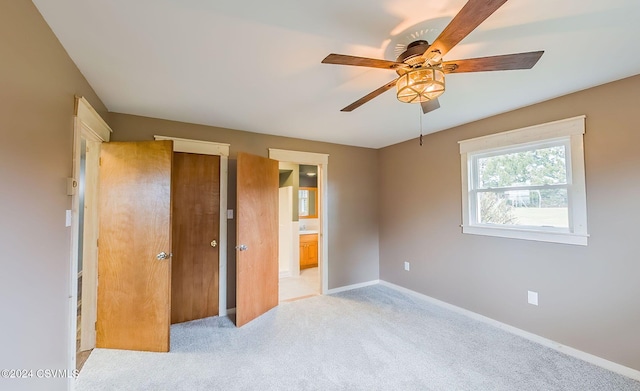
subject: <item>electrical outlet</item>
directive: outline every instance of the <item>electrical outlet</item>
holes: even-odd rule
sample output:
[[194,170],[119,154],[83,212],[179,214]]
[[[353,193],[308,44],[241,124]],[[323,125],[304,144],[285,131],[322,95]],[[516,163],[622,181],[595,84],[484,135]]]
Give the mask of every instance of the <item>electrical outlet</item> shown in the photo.
[[534,305],[538,306],[538,293],[533,291],[528,291],[528,303]]
[[406,271],[410,271],[410,262],[406,261],[404,263],[404,270]]

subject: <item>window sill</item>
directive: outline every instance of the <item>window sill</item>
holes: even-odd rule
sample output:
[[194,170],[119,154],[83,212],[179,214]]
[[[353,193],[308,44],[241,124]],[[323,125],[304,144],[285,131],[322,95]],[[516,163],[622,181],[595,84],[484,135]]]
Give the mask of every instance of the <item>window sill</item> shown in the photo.
[[509,228],[485,226],[462,226],[462,232],[466,234],[500,237],[527,240],[548,242],[565,244],[586,246],[589,235],[564,232],[560,232],[540,231],[527,229]]

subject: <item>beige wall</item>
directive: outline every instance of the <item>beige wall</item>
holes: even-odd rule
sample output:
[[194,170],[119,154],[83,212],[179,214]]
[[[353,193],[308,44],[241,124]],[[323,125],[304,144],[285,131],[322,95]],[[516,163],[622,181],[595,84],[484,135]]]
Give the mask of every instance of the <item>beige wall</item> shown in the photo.
[[[170,136],[220,142],[230,144],[229,208],[235,209],[235,182],[236,154],[240,151],[268,157],[268,148],[273,148],[329,154],[328,174],[329,254],[329,289],[378,279],[378,197],[377,150],[354,147],[253,133],[114,113],[110,113],[110,124],[114,131],[112,140],[118,141],[151,140],[154,135]],[[228,297],[230,307],[235,307],[235,251],[229,251]],[[230,220],[228,226],[229,234],[228,249],[235,248],[235,220]]]
[[[640,76],[623,80],[427,136],[421,148],[416,139],[379,150],[380,178],[380,278],[386,280],[640,371],[640,241],[637,236],[640,216],[640,122],[638,115]],[[576,116],[587,115],[585,142],[589,240],[586,247],[461,234],[461,185],[458,141],[484,135]],[[527,304],[527,289],[539,292],[539,307]],[[411,272],[403,271],[403,261],[411,261]]]
[[[72,175],[72,149],[74,94],[84,95],[103,116],[106,109],[92,90],[31,2],[12,0],[0,2],[0,217],[0,249],[2,256],[0,263],[0,307],[2,314],[0,329],[0,368],[47,369],[67,369],[70,319],[68,300],[70,281],[70,229],[65,227],[65,210],[71,209],[71,198],[66,195],[66,178]],[[25,390],[66,390],[66,380],[0,380],[0,389]]]
[[[639,76],[428,136],[422,149],[414,139],[379,151],[117,114],[107,115],[104,107],[30,1],[0,1],[0,231],[1,269],[0,276],[0,307],[3,311],[0,338],[0,368],[65,369],[68,361],[70,230],[64,226],[65,210],[72,206],[65,190],[65,179],[71,175],[73,95],[84,95],[115,129],[115,140],[147,140],[158,134],[231,143],[231,172],[235,173],[235,155],[239,150],[266,156],[268,147],[329,153],[329,288],[377,279],[379,266],[381,278],[630,367],[640,370],[640,283],[640,245],[635,224],[640,216],[640,121],[634,119],[640,85]],[[583,247],[466,235],[460,234],[460,167],[457,141],[473,137],[583,114],[587,114],[586,153],[587,195],[590,238],[589,247]],[[0,389],[31,390],[65,390],[64,380],[0,380]],[[540,292],[540,307],[526,305],[526,290]],[[412,261],[411,273],[401,270],[404,260]],[[229,244],[234,245],[235,224],[231,221]],[[228,196],[235,201],[233,175]],[[233,285],[233,261],[229,270]]]

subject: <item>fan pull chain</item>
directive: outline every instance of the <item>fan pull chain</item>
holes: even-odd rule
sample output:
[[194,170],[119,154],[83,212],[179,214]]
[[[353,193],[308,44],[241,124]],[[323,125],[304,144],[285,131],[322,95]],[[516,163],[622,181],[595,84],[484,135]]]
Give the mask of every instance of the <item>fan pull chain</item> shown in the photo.
[[418,105],[419,110],[420,126],[420,130],[419,145],[422,146],[423,146],[423,134],[422,115],[422,110],[421,105]]

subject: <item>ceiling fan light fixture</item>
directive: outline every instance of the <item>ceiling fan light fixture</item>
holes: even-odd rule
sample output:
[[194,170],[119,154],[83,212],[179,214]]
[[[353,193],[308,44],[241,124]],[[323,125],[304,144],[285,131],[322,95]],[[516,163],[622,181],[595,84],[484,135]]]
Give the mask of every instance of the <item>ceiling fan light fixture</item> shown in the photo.
[[441,67],[437,66],[429,66],[413,69],[404,74],[398,79],[396,84],[397,92],[397,99],[404,103],[419,103],[435,99],[444,93],[445,89],[445,80],[444,73]]

